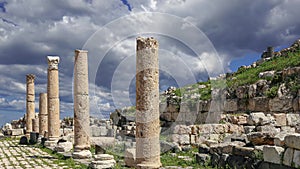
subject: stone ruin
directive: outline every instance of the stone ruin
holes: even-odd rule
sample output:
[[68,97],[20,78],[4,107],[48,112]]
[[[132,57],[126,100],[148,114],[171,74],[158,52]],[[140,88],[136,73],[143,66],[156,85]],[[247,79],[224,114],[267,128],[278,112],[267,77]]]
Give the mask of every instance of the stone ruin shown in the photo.
[[[16,136],[25,134],[29,140],[40,141],[37,137],[46,139],[45,145],[50,148],[66,155],[88,160],[92,168],[112,168],[116,163],[112,156],[105,154],[105,147],[113,146],[121,142],[125,144],[125,164],[130,167],[143,168],[160,168],[160,154],[169,151],[183,151],[192,146],[198,147],[198,152],[195,156],[197,163],[206,165],[209,161],[209,165],[221,168],[227,165],[233,168],[289,168],[300,167],[300,148],[298,142],[300,142],[300,119],[299,115],[300,107],[300,92],[292,94],[282,86],[278,91],[278,97],[272,98],[266,98],[263,94],[268,88],[268,83],[263,80],[249,86],[241,86],[232,93],[222,90],[213,91],[213,98],[221,97],[225,100],[220,100],[192,102],[178,102],[177,97],[174,93],[176,88],[169,88],[164,94],[167,98],[166,102],[159,103],[158,96],[158,62],[157,58],[158,42],[151,38],[137,38],[137,107],[136,118],[131,119],[123,115],[125,110],[118,110],[110,115],[111,120],[105,120],[89,117],[87,51],[75,50],[74,81],[74,118],[66,118],[61,121],[59,119],[59,106],[58,69],[59,57],[48,57],[48,76],[47,93],[40,94],[40,108],[38,117],[33,110],[32,101],[34,104],[34,75],[27,75],[27,108],[26,117],[5,125],[2,130],[8,135]],[[289,48],[276,53],[271,46],[262,56],[262,60],[249,67],[254,67],[273,57],[285,56],[287,52],[299,50],[299,39]],[[300,69],[296,67],[280,71],[282,78],[292,75],[300,75]],[[269,71],[259,73],[260,78],[274,76],[277,72]],[[168,137],[165,141],[159,141],[159,130]],[[97,155],[92,156],[89,150],[91,146],[95,146]],[[230,96],[235,94],[236,98]],[[249,97],[245,101],[245,96]]]

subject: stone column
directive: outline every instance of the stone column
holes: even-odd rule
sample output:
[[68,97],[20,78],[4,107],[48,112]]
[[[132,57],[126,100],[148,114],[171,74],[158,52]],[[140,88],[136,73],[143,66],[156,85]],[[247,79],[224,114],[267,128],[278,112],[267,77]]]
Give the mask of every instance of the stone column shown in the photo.
[[160,133],[159,110],[159,75],[158,52],[158,42],[153,38],[143,38],[139,37],[137,40],[137,44],[136,69],[137,73],[136,78],[136,168],[158,168],[161,166],[160,157],[160,146],[159,137]]
[[30,133],[31,131],[32,133],[32,119],[34,119],[35,115],[35,93],[34,84],[35,76],[32,74],[28,74],[27,76],[26,74],[27,88],[26,106],[26,135],[29,139]]
[[47,93],[40,93],[39,98],[39,135],[44,137],[47,138],[48,136],[47,137],[48,133],[47,135],[48,129],[48,116],[47,107],[48,109],[47,104]]
[[89,135],[90,129],[89,106],[89,96],[88,87],[89,89],[88,80],[88,60],[87,51],[81,50],[75,50],[74,76],[74,137],[74,147],[73,158],[90,158],[92,155],[90,151],[90,142]]
[[60,118],[59,89],[59,74],[58,69],[59,57],[55,56],[49,56],[47,57],[48,61],[48,75],[47,92],[47,96],[48,116],[48,138],[50,142],[54,142],[58,140],[60,135]]
[[35,118],[32,119],[33,130],[34,131],[32,132],[39,133],[39,119],[38,114],[35,114]]

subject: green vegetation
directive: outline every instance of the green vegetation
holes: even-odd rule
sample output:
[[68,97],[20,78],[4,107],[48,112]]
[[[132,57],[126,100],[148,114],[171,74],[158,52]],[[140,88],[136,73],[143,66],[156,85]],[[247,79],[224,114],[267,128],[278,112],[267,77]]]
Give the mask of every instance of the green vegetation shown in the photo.
[[[188,166],[199,169],[212,169],[212,167],[208,166],[209,161],[205,166],[201,166],[201,165],[196,163],[196,160],[195,155],[197,152],[197,148],[193,148],[189,151],[185,152],[184,151],[176,153],[177,154],[169,152],[161,155],[161,162],[163,166],[173,166],[188,167]],[[191,158],[189,159],[179,158],[182,157]]]
[[60,165],[66,166],[70,168],[79,169],[86,169],[89,167],[85,165],[75,161],[71,158],[65,158],[63,155],[51,150],[52,149],[44,148],[46,147],[36,146],[39,148],[43,151],[46,152],[55,158],[54,163]]
[[[239,86],[252,84],[258,81],[259,80],[259,76],[258,76],[260,72],[275,70],[276,71],[280,71],[286,68],[300,66],[300,61],[299,57],[300,53],[299,51],[297,52],[288,54],[288,57],[277,57],[265,62],[258,66],[254,68],[247,68],[249,69],[244,68],[240,68],[237,72],[233,74],[233,78],[230,80],[227,79],[227,83],[228,87],[235,86]],[[272,80],[272,82],[274,78],[274,81],[278,80],[279,76],[275,76]]]
[[[222,89],[227,88],[228,92],[235,90],[237,87],[247,85],[253,84],[260,80],[259,73],[262,72],[274,70],[278,72],[284,70],[284,69],[293,67],[300,66],[300,61],[299,57],[300,55],[300,51],[292,53],[289,53],[287,57],[276,57],[264,62],[258,66],[254,68],[248,68],[242,67],[238,69],[238,71],[227,77],[226,80],[209,80],[205,82],[199,82],[196,84],[186,86],[175,90],[174,93],[176,96],[183,97],[185,94],[190,95],[198,91],[201,100],[207,100],[211,99],[211,92],[213,88],[217,88]],[[281,83],[285,81],[288,88],[292,93],[296,93],[300,88],[300,83],[299,76],[293,76],[286,79],[282,79],[281,75],[275,74],[274,77],[267,77],[263,79],[267,80],[271,82],[270,86],[271,88],[264,94],[268,97],[273,98],[277,96],[277,92]],[[198,85],[206,86],[198,89]]]
[[267,97],[271,98],[275,98],[277,96],[277,92],[279,88],[279,86],[277,85],[275,86],[274,86],[267,90],[265,94],[266,94]]

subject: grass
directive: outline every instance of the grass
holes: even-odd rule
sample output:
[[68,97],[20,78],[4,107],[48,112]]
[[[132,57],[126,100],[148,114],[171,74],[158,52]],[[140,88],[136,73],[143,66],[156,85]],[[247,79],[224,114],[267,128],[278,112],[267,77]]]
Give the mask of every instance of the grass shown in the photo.
[[[277,71],[281,71],[287,68],[295,67],[300,66],[300,51],[298,51],[293,53],[289,53],[287,57],[277,57],[270,60],[264,62],[260,65],[254,68],[246,68],[242,67],[225,80],[209,80],[205,82],[199,82],[196,84],[189,85],[181,88],[176,89],[174,92],[175,95],[181,97],[185,94],[192,94],[193,90],[188,91],[187,88],[196,88],[200,85],[205,85],[205,88],[198,89],[198,93],[200,94],[200,100],[211,100],[211,92],[212,88],[217,88],[222,89],[227,88],[228,90],[236,88],[240,86],[248,85],[253,84],[260,80],[259,73],[273,70]],[[277,96],[277,91],[281,83],[286,82],[288,87],[293,93],[297,93],[300,88],[300,83],[299,76],[293,76],[286,79],[282,79],[279,75],[275,74],[274,77],[268,77],[264,79],[270,81],[271,81],[271,88],[264,94],[268,97],[273,98]]]
[[250,68],[248,69],[242,68],[240,69],[235,73],[233,75],[234,78],[231,78],[231,80],[227,80],[227,84],[229,87],[234,86],[240,86],[252,84],[258,81],[259,79],[259,73],[262,72],[274,70],[277,71],[282,71],[283,69],[293,67],[300,66],[300,61],[299,57],[300,53],[299,51],[297,52],[288,54],[288,57],[277,57],[265,62],[258,66],[254,68]]

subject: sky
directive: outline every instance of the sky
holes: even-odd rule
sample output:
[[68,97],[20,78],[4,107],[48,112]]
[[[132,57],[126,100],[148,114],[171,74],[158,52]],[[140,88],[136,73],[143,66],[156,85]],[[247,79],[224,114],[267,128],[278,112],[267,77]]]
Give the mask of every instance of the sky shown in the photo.
[[3,121],[21,116],[25,113],[26,97],[26,74],[36,74],[35,86],[36,96],[36,112],[38,112],[38,94],[46,92],[47,76],[47,65],[46,56],[60,56],[59,72],[60,84],[60,101],[61,117],[73,116],[73,81],[74,49],[81,49],[88,50],[89,64],[90,100],[91,114],[104,119],[113,109],[135,105],[135,58],[136,38],[140,36],[157,38],[159,44],[160,92],[171,86],[181,86],[205,80],[223,73],[235,71],[242,65],[248,65],[260,58],[262,52],[269,46],[274,46],[277,50],[290,45],[300,37],[299,0],[216,0],[212,1],[202,0],[106,0],[66,0],[62,1],[54,0],[0,0],[0,126]]

